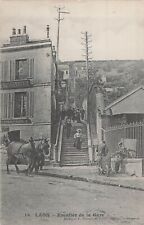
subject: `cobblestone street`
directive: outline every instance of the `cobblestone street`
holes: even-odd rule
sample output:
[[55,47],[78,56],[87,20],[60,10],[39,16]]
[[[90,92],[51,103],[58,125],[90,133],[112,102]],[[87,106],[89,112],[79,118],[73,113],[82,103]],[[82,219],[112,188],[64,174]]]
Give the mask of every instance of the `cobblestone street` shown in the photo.
[[4,170],[2,173],[2,212],[1,225],[16,225],[47,224],[69,224],[67,223],[76,224],[96,224],[113,225],[125,224],[142,225],[144,220],[143,209],[143,203],[144,193],[141,191],[125,189],[103,185],[74,181],[50,177],[46,177],[36,176],[28,177],[23,174],[17,175],[14,171],[8,176]]

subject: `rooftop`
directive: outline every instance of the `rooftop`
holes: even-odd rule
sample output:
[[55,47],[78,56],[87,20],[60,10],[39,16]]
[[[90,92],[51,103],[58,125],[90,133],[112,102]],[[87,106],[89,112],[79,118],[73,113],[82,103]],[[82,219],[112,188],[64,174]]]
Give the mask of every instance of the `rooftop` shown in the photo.
[[105,110],[109,109],[119,103],[133,94],[141,89],[144,90],[144,87],[142,86],[139,87],[133,90],[125,95],[124,95],[116,100],[116,101],[113,102],[106,107]]

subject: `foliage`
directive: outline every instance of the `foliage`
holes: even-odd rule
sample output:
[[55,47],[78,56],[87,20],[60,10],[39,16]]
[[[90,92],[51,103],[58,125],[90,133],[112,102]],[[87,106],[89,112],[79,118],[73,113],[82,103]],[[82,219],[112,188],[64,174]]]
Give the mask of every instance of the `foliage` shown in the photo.
[[[104,85],[105,88],[112,88],[114,91],[110,93],[106,93],[105,96],[105,100],[106,104],[108,104],[125,94],[133,89],[137,88],[139,86],[144,85],[144,60],[111,60],[107,61],[94,61],[90,62],[89,67],[89,86],[90,86],[95,83],[97,86],[99,83],[99,81],[102,76],[106,76],[107,80],[107,81]],[[76,94],[75,92],[77,105],[81,105],[82,102],[84,98],[87,94],[87,82],[86,78],[79,78],[77,79],[76,80]],[[79,62],[79,68],[84,65],[84,62]],[[76,62],[73,62],[73,66],[74,64]],[[77,64],[78,66],[78,61]]]

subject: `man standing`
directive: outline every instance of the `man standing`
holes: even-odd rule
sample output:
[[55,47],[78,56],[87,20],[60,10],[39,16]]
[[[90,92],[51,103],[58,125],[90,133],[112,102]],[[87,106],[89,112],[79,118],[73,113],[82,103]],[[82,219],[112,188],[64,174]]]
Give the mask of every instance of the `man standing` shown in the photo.
[[107,156],[109,151],[105,141],[103,140],[101,144],[100,144],[98,148],[98,152],[99,162],[98,160],[99,172],[101,174],[105,174],[107,172],[106,163],[106,158],[107,160],[106,156]]
[[77,123],[81,123],[80,116],[80,110],[78,108],[76,112],[76,117]]
[[31,173],[33,169],[33,168],[37,167],[36,166],[38,154],[35,147],[35,145],[34,140],[31,136],[29,140],[31,146],[30,157],[30,163],[28,169]]
[[121,141],[118,145],[118,150],[115,155],[116,155],[115,170],[115,171],[117,174],[122,166],[124,158],[127,156],[127,152],[125,147],[124,146],[122,142]]
[[84,120],[85,110],[82,108],[80,111],[81,115],[81,119]]
[[72,128],[71,120],[68,118],[66,121],[66,134],[67,138],[69,138],[71,133],[71,126]]

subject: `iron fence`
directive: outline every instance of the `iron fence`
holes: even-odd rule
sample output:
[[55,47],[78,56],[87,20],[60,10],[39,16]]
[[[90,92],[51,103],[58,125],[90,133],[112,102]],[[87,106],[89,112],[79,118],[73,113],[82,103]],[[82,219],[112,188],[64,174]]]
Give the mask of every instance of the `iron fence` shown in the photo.
[[138,123],[124,124],[123,125],[115,127],[110,127],[105,130],[102,130],[103,136],[106,141],[107,145],[111,152],[115,152],[118,148],[118,143],[123,139],[135,139],[136,141],[136,157],[139,158],[144,157],[144,123],[142,122]]

